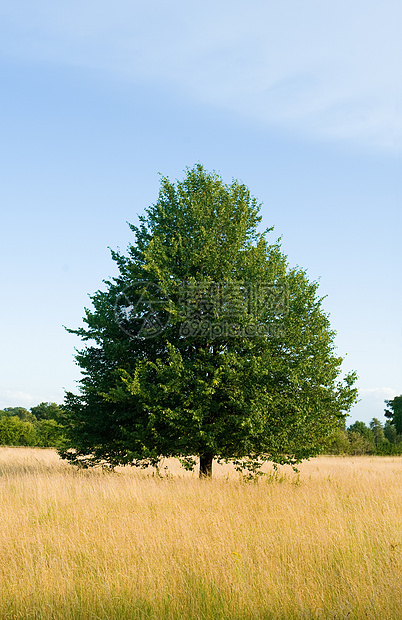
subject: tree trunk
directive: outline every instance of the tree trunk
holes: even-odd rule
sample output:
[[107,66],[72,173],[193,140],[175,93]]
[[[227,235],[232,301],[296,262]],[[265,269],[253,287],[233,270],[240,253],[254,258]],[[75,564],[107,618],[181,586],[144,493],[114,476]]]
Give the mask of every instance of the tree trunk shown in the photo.
[[200,466],[199,477],[202,478],[211,478],[212,476],[212,468],[213,456],[214,456],[212,452],[208,452],[206,453],[200,454]]

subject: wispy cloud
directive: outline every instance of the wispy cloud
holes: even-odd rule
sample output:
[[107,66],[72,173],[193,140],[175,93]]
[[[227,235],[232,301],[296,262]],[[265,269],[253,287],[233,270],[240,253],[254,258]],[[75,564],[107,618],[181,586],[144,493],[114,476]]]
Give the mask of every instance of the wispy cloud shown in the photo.
[[360,394],[364,397],[379,400],[388,399],[392,399],[400,393],[396,389],[389,387],[377,387],[375,388],[364,388],[359,390]]
[[0,392],[0,407],[19,406],[29,407],[33,406],[37,403],[33,395],[22,391],[14,390],[4,390]]
[[401,390],[397,390],[391,387],[374,387],[372,388],[359,388],[359,396],[361,400],[354,406],[351,412],[351,416],[347,422],[348,425],[357,420],[361,420],[367,423],[374,417],[380,419],[384,424],[385,420],[384,415],[385,405],[384,400],[392,400],[395,396],[400,394]]
[[0,409],[7,407],[14,407],[21,406],[29,409],[30,408],[37,405],[42,402],[56,402],[61,403],[64,399],[64,391],[61,389],[56,392],[53,390],[47,393],[43,391],[33,394],[19,390],[0,390]]
[[4,1],[1,8],[3,27],[0,31],[0,51],[31,60],[91,67],[132,80],[148,80],[161,82],[186,97],[321,139],[352,140],[378,148],[399,149],[402,144],[402,89],[399,77],[402,58],[402,38],[400,34],[402,6],[399,0],[357,0],[352,3],[346,0],[330,3],[319,0],[286,0],[279,2],[255,0],[247,4],[239,0],[216,2],[191,3],[183,0],[154,0],[147,3],[134,3],[127,0],[71,1],[67,4],[40,0],[34,3]]

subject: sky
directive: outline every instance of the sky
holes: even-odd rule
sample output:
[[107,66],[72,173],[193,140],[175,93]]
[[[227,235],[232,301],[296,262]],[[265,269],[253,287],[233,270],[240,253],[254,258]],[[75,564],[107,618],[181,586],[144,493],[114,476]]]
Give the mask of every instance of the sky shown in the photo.
[[118,274],[108,248],[125,250],[134,237],[126,222],[136,223],[138,215],[157,200],[161,175],[182,179],[185,168],[199,162],[221,174],[226,183],[235,178],[246,184],[261,204],[264,227],[273,226],[272,242],[279,237],[290,264],[306,269],[309,279],[320,281],[319,292],[336,336],[337,353],[345,358],[342,371],[357,371],[360,399],[348,421],[383,419],[384,401],[402,393],[402,252],[401,248],[402,50],[402,6],[399,0],[339,0],[335,4],[318,0],[180,1],[72,0],[68,2],[0,0],[0,214],[2,279],[0,313],[0,406],[34,406],[43,401],[63,402],[64,390],[77,391],[80,373],[73,356],[81,341],[62,327],[79,327],[91,293],[106,287],[102,281]]

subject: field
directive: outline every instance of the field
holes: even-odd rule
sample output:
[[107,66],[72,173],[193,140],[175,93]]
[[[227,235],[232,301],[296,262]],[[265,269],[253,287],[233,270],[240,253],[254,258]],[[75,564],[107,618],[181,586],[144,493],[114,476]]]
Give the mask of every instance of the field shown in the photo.
[[53,450],[14,448],[0,448],[0,618],[57,619],[251,620],[268,619],[402,619],[402,542],[401,537],[402,465],[400,457],[321,457],[301,464],[299,475],[284,467],[276,478],[271,474],[255,483],[245,483],[227,466],[215,467],[214,479],[203,481],[181,470],[176,463],[168,463],[170,473],[161,478],[148,471],[125,469],[111,475],[99,471],[79,472],[60,460]]

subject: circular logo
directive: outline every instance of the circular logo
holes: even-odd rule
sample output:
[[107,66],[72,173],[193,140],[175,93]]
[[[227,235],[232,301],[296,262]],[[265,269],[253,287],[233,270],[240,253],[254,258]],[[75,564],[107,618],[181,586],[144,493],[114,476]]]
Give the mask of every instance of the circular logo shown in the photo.
[[166,309],[168,299],[161,289],[158,284],[143,280],[134,282],[123,289],[118,295],[115,303],[114,310],[116,321],[122,331],[132,338],[141,339],[153,338],[161,334],[167,326],[169,315]]

